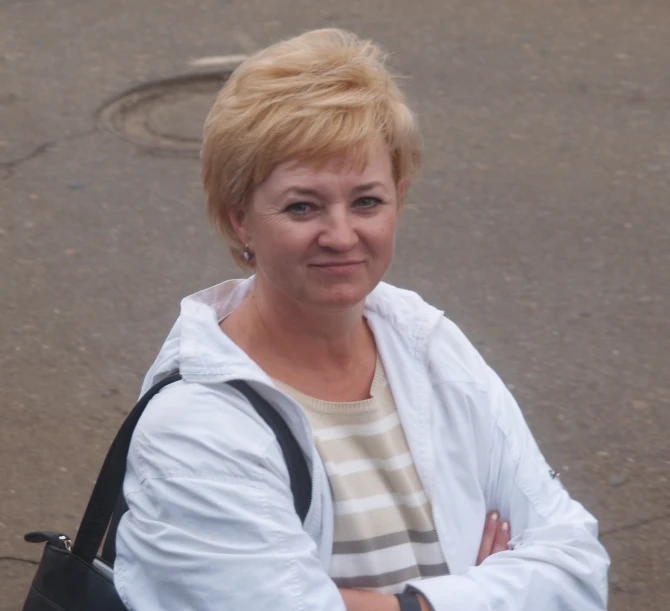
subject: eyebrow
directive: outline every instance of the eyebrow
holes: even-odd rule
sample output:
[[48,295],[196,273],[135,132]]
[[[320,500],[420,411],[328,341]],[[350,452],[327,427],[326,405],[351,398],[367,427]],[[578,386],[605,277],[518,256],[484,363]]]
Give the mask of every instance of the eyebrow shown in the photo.
[[372,189],[376,187],[381,187],[385,190],[385,184],[380,181],[371,181],[373,182],[366,183],[359,185],[353,189],[353,192],[358,192],[367,191]]
[[[318,197],[322,197],[322,193],[318,189],[314,189],[305,187],[296,187],[288,187],[283,193],[282,196],[292,195]],[[354,193],[358,193],[367,191],[377,187],[381,187],[386,191],[384,183],[380,181],[373,181],[371,182],[358,185],[351,191]]]
[[289,187],[282,193],[282,197],[290,195],[306,196],[317,197],[322,197],[321,193],[315,189],[300,187]]

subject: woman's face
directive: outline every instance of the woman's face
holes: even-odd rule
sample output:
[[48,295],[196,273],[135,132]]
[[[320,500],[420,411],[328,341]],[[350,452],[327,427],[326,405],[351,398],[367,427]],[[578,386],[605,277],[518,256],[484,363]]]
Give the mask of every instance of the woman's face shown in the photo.
[[256,188],[247,212],[232,213],[231,220],[244,244],[248,244],[255,257],[257,281],[284,298],[304,306],[335,308],[349,307],[362,302],[384,276],[393,258],[399,191],[393,178],[390,156],[386,145],[379,144],[371,155],[368,165],[361,173],[339,158],[334,158],[318,169],[314,164],[293,161],[280,164],[262,184]]

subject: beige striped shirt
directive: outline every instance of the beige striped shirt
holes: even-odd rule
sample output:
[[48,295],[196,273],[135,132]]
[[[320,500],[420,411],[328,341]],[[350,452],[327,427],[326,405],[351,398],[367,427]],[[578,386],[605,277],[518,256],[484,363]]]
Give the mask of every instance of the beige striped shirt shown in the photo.
[[369,399],[357,402],[341,403],[324,401],[307,396],[280,382],[276,384],[301,404],[313,428],[316,446],[326,468],[332,493],[335,513],[333,556],[329,574],[339,587],[361,588],[389,594],[401,592],[407,581],[448,574],[448,569],[438,542],[430,506],[415,468],[382,363],[378,359]]

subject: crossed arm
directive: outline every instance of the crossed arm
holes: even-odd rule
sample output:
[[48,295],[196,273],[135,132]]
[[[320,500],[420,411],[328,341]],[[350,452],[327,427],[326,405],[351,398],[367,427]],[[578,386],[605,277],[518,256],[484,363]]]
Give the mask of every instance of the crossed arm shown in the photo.
[[[508,549],[508,544],[511,538],[509,522],[501,521],[498,512],[490,512],[487,516],[480,548],[477,559],[477,565],[481,564],[485,559],[494,554]],[[344,601],[347,611],[399,611],[399,604],[395,596],[360,590],[341,588],[340,593]],[[424,597],[419,594],[419,598],[422,611],[431,611],[431,607]]]
[[[241,400],[238,410],[183,410],[184,400],[178,393],[164,395],[160,419],[148,434],[137,428],[131,447],[124,489],[130,510],[119,525],[114,583],[128,609],[198,610],[208,611],[220,608],[222,598],[230,608],[244,604],[252,592],[257,608],[292,609],[340,609],[350,611],[398,611],[396,597],[351,590],[339,590],[325,572],[316,542],[307,534],[296,515],[281,454],[275,439],[242,411],[248,406]],[[597,539],[597,522],[548,475],[547,466],[515,405],[501,392],[493,399],[507,403],[502,411],[506,418],[493,430],[496,436],[483,452],[492,465],[485,492],[487,503],[509,517],[513,534],[509,552],[496,536],[486,527],[476,565],[449,576],[427,578],[411,584],[437,609],[467,609],[471,611],[491,611],[493,600],[500,609],[530,611],[539,605],[548,611],[602,611],[606,610],[608,557]],[[163,427],[163,415],[172,402],[181,420]],[[240,436],[221,438],[220,430],[241,430]],[[238,437],[244,439],[244,446],[236,444]],[[212,422],[212,412],[220,420]]]

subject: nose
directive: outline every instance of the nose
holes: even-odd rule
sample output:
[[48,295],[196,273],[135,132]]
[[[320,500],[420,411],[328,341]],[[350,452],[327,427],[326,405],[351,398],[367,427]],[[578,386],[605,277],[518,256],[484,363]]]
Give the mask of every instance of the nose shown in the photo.
[[359,238],[355,224],[355,220],[348,210],[348,206],[330,206],[325,224],[318,238],[318,244],[323,248],[338,252],[345,252],[349,251],[358,244]]

